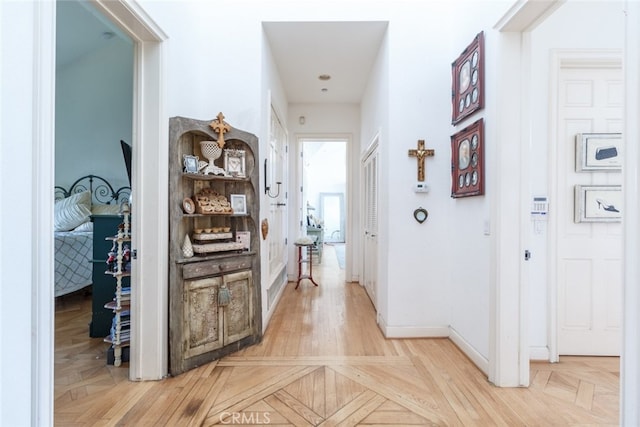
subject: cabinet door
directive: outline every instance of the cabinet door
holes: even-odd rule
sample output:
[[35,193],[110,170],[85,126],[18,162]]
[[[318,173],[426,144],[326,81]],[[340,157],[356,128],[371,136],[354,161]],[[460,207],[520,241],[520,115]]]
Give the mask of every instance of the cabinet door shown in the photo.
[[223,346],[223,318],[221,310],[218,304],[218,291],[223,280],[219,277],[194,280],[184,280],[185,299],[183,315],[183,339],[184,358],[189,358],[218,349]]
[[231,292],[231,301],[224,311],[225,345],[231,343],[238,341],[252,334],[253,327],[252,318],[253,309],[251,296],[252,282],[252,276],[251,271],[241,271],[243,272],[234,273],[223,276],[224,283]]

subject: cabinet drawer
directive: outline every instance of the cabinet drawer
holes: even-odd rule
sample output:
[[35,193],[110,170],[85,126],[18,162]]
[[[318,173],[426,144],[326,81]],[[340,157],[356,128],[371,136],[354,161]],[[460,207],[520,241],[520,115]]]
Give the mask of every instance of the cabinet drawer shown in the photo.
[[188,279],[192,278],[210,276],[238,270],[251,269],[251,257],[239,257],[225,260],[207,261],[187,264],[183,266],[183,278]]

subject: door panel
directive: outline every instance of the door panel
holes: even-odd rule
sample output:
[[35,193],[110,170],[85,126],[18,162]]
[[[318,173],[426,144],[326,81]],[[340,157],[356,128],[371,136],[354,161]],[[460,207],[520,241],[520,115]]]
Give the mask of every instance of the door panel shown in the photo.
[[185,302],[183,306],[184,320],[183,330],[185,358],[190,358],[219,348],[224,345],[223,340],[222,315],[218,303],[218,290],[223,281],[220,277],[215,277],[184,282],[185,290]]
[[270,285],[287,263],[287,224],[288,220],[287,199],[288,178],[286,165],[288,161],[287,134],[276,113],[272,107],[268,160],[267,181],[270,188],[269,195],[269,224],[268,247]]
[[229,305],[224,307],[224,324],[225,332],[224,337],[225,345],[234,342],[251,335],[253,326],[252,322],[251,315],[253,309],[252,304],[251,293],[252,279],[250,271],[245,271],[224,276],[224,282],[231,294],[231,299]]
[[574,218],[574,189],[576,185],[619,185],[622,181],[622,173],[609,171],[576,172],[576,134],[589,133],[621,132],[623,112],[622,72],[620,68],[576,67],[561,68],[559,76],[557,154],[557,173],[558,214],[557,245],[558,351],[560,355],[619,355],[621,334],[622,247],[620,223],[575,223]]
[[377,240],[378,230],[377,212],[378,204],[378,152],[376,146],[365,159],[363,163],[364,205],[364,236],[363,259],[363,281],[365,289],[375,307],[377,308],[377,286],[378,244]]

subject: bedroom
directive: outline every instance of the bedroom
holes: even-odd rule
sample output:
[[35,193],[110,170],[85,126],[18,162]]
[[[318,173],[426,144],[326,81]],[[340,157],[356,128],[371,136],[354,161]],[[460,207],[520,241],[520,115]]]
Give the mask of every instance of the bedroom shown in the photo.
[[[101,270],[99,259],[106,257],[104,236],[118,219],[111,216],[118,213],[120,202],[128,200],[130,193],[130,167],[131,147],[128,142],[132,141],[133,42],[85,2],[67,1],[58,3],[56,52],[55,191],[56,204],[54,210],[55,250],[55,289],[56,305],[64,304],[65,294],[83,295],[86,300],[93,300],[93,319],[84,336],[105,337],[111,312],[101,307],[110,293],[108,289],[92,289],[94,265]],[[102,225],[94,234],[94,225],[105,222],[109,225]],[[97,215],[101,221],[92,221],[89,215]],[[99,242],[94,253],[94,240]]]

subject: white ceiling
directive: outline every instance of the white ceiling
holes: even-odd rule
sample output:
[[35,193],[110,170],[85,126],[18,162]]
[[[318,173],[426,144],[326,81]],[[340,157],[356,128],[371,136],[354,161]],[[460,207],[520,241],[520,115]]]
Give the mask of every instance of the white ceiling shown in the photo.
[[117,27],[110,22],[86,1],[77,1],[57,0],[56,5],[56,67],[61,67],[80,58],[87,53],[94,52],[108,45],[111,39],[115,37],[132,42],[129,38],[122,33]]
[[[289,102],[294,103],[359,103],[368,79],[370,71],[379,50],[387,28],[387,22],[264,22],[263,26]],[[330,75],[331,79],[323,82],[317,78],[322,74]]]
[[[264,22],[263,26],[289,103],[359,103],[368,79],[371,68],[379,50],[387,28],[387,22]],[[104,33],[112,33],[117,37],[127,39],[122,33],[85,1],[57,1],[57,36],[56,45],[57,67],[62,66],[77,59],[88,52],[98,50],[109,42]],[[323,82],[317,78],[322,74],[330,75],[331,79]]]

